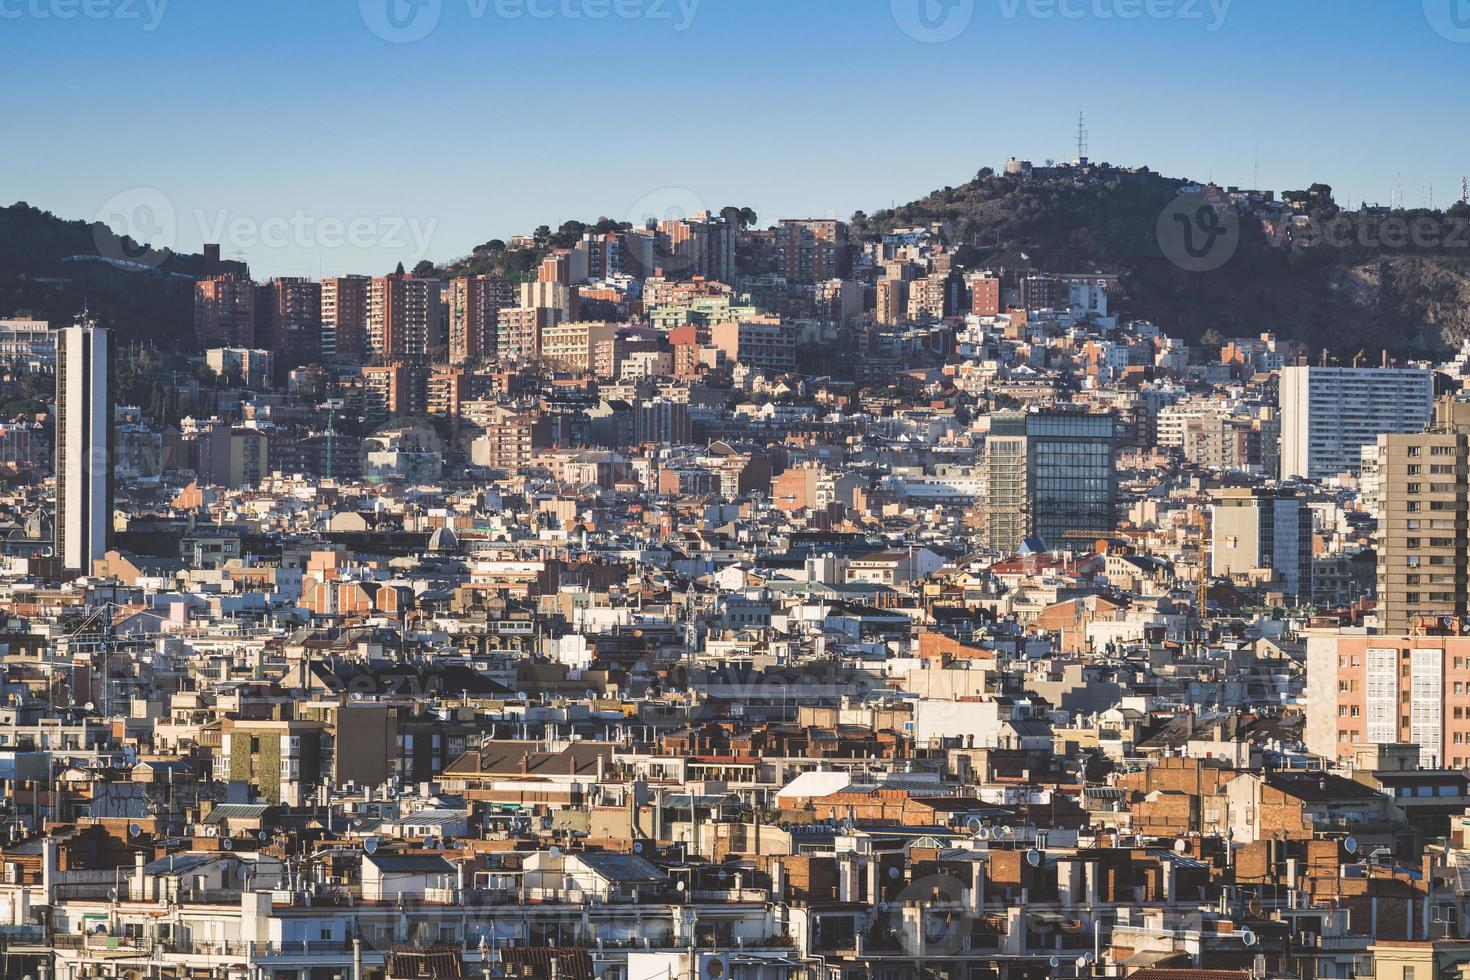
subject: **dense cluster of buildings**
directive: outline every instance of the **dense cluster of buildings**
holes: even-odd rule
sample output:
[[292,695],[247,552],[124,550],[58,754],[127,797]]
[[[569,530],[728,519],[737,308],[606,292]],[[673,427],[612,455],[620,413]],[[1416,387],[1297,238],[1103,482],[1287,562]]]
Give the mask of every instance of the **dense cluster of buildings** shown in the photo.
[[562,249],[529,237],[506,246],[542,253],[533,278],[417,273],[254,282],[242,266],[196,283],[197,356],[157,362],[98,328],[0,319],[3,498],[0,531],[0,968],[10,977],[265,980],[447,980],[462,977],[660,980],[1437,978],[1470,972],[1470,403],[1456,398],[1465,362],[1340,366],[1269,333],[1194,346],[1133,315],[1113,274],[968,267],[937,226],[859,237],[838,220],[785,220],[764,231],[735,211],[593,233]]

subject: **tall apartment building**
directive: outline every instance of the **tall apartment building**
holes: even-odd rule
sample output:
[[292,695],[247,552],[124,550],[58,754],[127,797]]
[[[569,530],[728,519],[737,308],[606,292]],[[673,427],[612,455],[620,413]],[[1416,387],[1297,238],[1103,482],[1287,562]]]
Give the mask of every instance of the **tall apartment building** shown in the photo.
[[499,310],[496,339],[496,349],[498,360],[509,363],[523,363],[539,358],[541,333],[545,328],[561,322],[563,318],[562,311],[553,308],[531,307],[522,305]]
[[1399,743],[1418,744],[1422,766],[1460,768],[1470,764],[1470,635],[1324,634],[1308,635],[1305,740],[1308,750],[1329,759],[1350,758],[1359,745]]
[[387,358],[405,358],[418,361],[426,359],[439,339],[441,284],[439,280],[418,278],[400,273],[373,279],[369,288],[367,311],[367,347],[370,354]]
[[1281,477],[1323,480],[1345,472],[1355,474],[1359,472],[1362,448],[1384,433],[1419,433],[1430,419],[1433,390],[1432,374],[1429,370],[1413,369],[1290,366],[1282,369],[1279,390],[1281,417]]
[[1375,452],[1364,451],[1371,471],[1377,516],[1377,613],[1380,630],[1406,632],[1423,616],[1463,616],[1470,612],[1470,593],[1466,575],[1470,572],[1470,550],[1465,529],[1470,510],[1470,404],[1445,398],[1436,404],[1434,423],[1424,432],[1379,435]]
[[94,561],[104,557],[111,539],[113,489],[113,407],[108,377],[110,335],[108,331],[88,324],[57,330],[55,470],[56,478],[55,551],[68,575],[90,575]]
[[256,331],[257,343],[274,354],[277,363],[287,368],[317,361],[321,356],[322,322],[322,288],[320,283],[300,277],[280,277],[258,287],[256,302],[257,326]]
[[725,352],[728,359],[768,373],[781,373],[794,371],[796,366],[796,326],[777,317],[756,316],[736,322],[717,323],[711,329],[711,344]]
[[320,349],[323,356],[363,356],[367,351],[367,322],[368,296],[372,278],[364,276],[346,276],[326,279],[321,282],[321,332]]
[[252,281],[229,274],[199,280],[195,285],[194,304],[195,337],[202,348],[221,347],[255,347],[256,315],[256,285]]
[[702,212],[692,218],[659,222],[659,230],[668,240],[670,254],[663,262],[666,274],[681,277],[702,277],[725,283],[733,283],[735,274],[736,233],[735,226],[723,218],[707,212]]
[[513,410],[504,406],[489,404],[485,413],[476,415],[484,433],[472,443],[471,458],[475,465],[514,472],[530,464],[538,450],[548,448],[552,443],[552,426],[550,420],[534,412]]
[[894,278],[883,278],[876,283],[875,296],[875,319],[880,325],[897,325],[903,322],[908,314],[909,298],[909,284],[906,280]]
[[828,279],[841,277],[842,264],[847,245],[845,222],[829,219],[784,219],[779,222],[775,230],[777,270],[790,284],[809,285]]
[[198,455],[196,469],[202,484],[233,488],[248,488],[257,486],[263,478],[269,474],[270,436],[262,430],[254,427],[221,425],[198,436],[196,448]]
[[572,249],[564,248],[554,250],[544,258],[538,271],[538,282],[555,283],[568,287],[582,283],[589,277],[589,255],[587,250],[581,247]]
[[596,355],[600,344],[613,342],[624,325],[615,323],[583,321],[545,325],[540,328],[539,343],[539,355],[541,359],[563,370],[579,373],[592,372],[596,366]]
[[29,372],[54,370],[56,354],[56,340],[48,321],[23,317],[11,319],[0,319],[0,363]]
[[525,307],[556,310],[562,320],[577,318],[578,306],[578,291],[574,288],[559,282],[551,281],[540,281],[520,284],[519,305]]
[[275,358],[272,352],[261,349],[227,348],[214,348],[206,351],[205,364],[215,374],[221,376],[230,375],[237,376],[242,384],[248,387],[265,387],[270,385],[274,377]]
[[1006,554],[1015,553],[1025,537],[1040,537],[1049,549],[1092,544],[1088,539],[1111,533],[1116,527],[1117,484],[1115,468],[1116,421],[1114,415],[1062,410],[1039,410],[1021,413],[994,413],[982,460],[988,505],[985,522],[985,546]]
[[619,232],[600,233],[585,233],[578,248],[587,254],[587,276],[593,279],[607,279],[622,275],[626,272],[626,257],[625,236]]
[[1219,472],[1242,472],[1273,479],[1277,478],[1280,466],[1279,449],[1280,424],[1278,415],[1264,408],[1257,416],[1250,418],[1219,413],[1184,419],[1182,445],[1184,459],[1197,466]]
[[362,368],[364,419],[371,425],[379,424],[393,417],[425,413],[427,406],[428,374],[426,368],[398,361],[384,365],[370,365]]
[[483,398],[491,389],[493,382],[492,375],[471,373],[460,367],[449,367],[433,371],[427,378],[425,407],[428,414],[446,417],[457,417],[461,415],[463,403],[469,400]]
[[911,320],[938,320],[959,310],[962,289],[961,280],[947,272],[936,272],[910,283],[908,306],[908,315]]
[[1312,515],[1306,501],[1295,491],[1260,488],[1228,488],[1218,492],[1211,509],[1211,575],[1279,589],[1303,603],[1310,603],[1312,595]]
[[516,306],[517,283],[494,276],[480,276],[452,279],[449,285],[449,363],[464,364],[495,357],[498,316],[501,309]]
[[999,277],[986,274],[972,275],[969,281],[971,297],[971,313],[982,316],[993,316],[1001,313],[1001,282]]

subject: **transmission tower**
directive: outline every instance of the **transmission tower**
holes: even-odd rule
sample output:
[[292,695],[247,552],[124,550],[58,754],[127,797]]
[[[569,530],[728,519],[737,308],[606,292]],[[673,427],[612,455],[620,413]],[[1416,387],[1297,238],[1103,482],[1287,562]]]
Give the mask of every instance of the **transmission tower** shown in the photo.
[[1085,117],[1084,112],[1079,111],[1077,125],[1077,160],[1079,164],[1087,160],[1088,149],[1088,136],[1085,121]]

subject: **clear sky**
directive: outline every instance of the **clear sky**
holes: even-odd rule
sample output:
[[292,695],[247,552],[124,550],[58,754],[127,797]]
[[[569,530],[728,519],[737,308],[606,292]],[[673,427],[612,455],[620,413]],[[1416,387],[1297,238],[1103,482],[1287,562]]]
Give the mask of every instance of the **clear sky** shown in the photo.
[[1014,155],[1038,161],[1073,156],[1077,111],[1086,112],[1092,158],[1248,186],[1258,145],[1260,184],[1277,190],[1328,181],[1344,199],[1387,202],[1401,182],[1406,205],[1452,202],[1470,162],[1470,0],[0,0],[0,46],[7,82],[0,104],[0,195],[72,217],[100,217],[189,251],[212,239],[248,260],[257,275],[383,272],[400,260],[455,258],[481,242],[572,218],[631,217],[730,204],[754,207],[762,220],[871,211],[967,178]]

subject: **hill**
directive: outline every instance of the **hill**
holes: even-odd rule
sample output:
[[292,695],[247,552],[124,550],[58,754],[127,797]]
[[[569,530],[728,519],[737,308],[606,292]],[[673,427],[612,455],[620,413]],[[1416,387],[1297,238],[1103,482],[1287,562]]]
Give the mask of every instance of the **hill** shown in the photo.
[[188,349],[192,346],[194,278],[204,270],[204,256],[150,251],[146,245],[114,235],[105,225],[61,218],[22,202],[0,209],[0,316],[28,315],[58,324],[71,323],[86,305],[101,325],[116,329],[121,342],[151,342],[166,350]]
[[1346,356],[1382,348],[1399,355],[1437,354],[1470,336],[1470,209],[1459,203],[1448,211],[1344,211],[1335,205],[1324,185],[1282,196],[1288,207],[1273,207],[1261,200],[1226,207],[1234,223],[1233,253],[1217,268],[1191,272],[1166,256],[1160,229],[1186,189],[1194,197],[1192,182],[1142,171],[1099,166],[1086,169],[1036,168],[1042,176],[1004,175],[985,169],[963,186],[944,188],[910,204],[853,219],[853,235],[868,241],[896,228],[942,224],[947,240],[961,245],[961,258],[967,266],[1050,272],[1112,271],[1121,275],[1123,313],[1156,321],[1169,332],[1195,341],[1211,330],[1223,337],[1268,331]]
[[[1096,165],[1085,168],[1050,167],[1003,175],[984,168],[966,185],[944,188],[906,205],[851,219],[854,241],[870,241],[896,228],[939,224],[966,266],[1014,271],[1119,273],[1122,291],[1117,304],[1125,316],[1153,319],[1171,333],[1193,340],[1270,331],[1346,358],[1383,348],[1399,356],[1440,354],[1470,337],[1470,208],[1458,203],[1447,211],[1342,211],[1322,185],[1282,196],[1289,208],[1255,198],[1228,207],[1235,231],[1228,259],[1196,272],[1165,255],[1159,232],[1191,182],[1139,170]],[[170,350],[192,350],[192,281],[206,269],[203,255],[149,251],[146,244],[115,236],[104,225],[61,218],[23,203],[0,209],[0,315],[31,315],[58,323],[70,322],[86,303],[102,325],[116,329],[122,343],[139,341]],[[528,280],[547,250],[574,243],[584,231],[607,231],[623,224],[604,219],[536,229],[534,248],[511,250],[492,240],[458,261],[420,264],[420,274],[462,275],[488,272]],[[755,224],[753,211],[733,208],[742,228]]]

